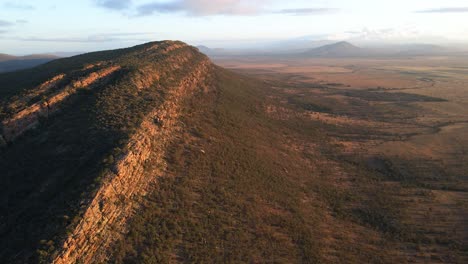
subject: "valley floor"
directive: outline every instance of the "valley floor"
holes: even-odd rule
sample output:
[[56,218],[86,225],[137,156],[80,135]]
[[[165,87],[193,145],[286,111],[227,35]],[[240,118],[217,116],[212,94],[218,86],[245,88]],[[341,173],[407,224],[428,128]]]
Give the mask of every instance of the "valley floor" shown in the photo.
[[337,144],[344,160],[351,160],[383,175],[383,185],[377,184],[372,192],[379,192],[388,184],[399,191],[391,195],[392,199],[401,203],[400,221],[408,228],[403,234],[413,238],[400,241],[400,252],[409,262],[462,263],[467,259],[468,223],[467,205],[468,199],[468,165],[467,161],[468,141],[466,137],[468,130],[468,93],[467,64],[464,58],[447,57],[411,58],[345,59],[289,60],[239,59],[225,58],[217,60],[219,64],[245,74],[249,74],[262,79],[283,93],[284,108],[274,108],[273,112],[282,116],[290,115],[287,105],[293,104],[303,111],[303,115],[326,126],[328,138]]

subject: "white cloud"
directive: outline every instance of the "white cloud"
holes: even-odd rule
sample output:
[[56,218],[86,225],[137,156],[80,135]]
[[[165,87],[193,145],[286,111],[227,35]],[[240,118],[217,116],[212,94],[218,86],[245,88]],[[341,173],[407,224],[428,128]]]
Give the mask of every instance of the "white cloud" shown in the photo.
[[416,11],[416,13],[468,13],[468,7],[447,7],[449,8],[445,8],[429,9]]
[[338,41],[344,40],[360,43],[401,43],[405,42],[409,43],[424,42],[433,42],[435,43],[448,41],[445,38],[426,33],[419,30],[413,27],[407,26],[409,27],[393,28],[386,28],[374,29],[364,28],[356,30],[352,30],[329,35],[328,34],[324,39]]
[[92,35],[85,37],[29,37],[15,38],[18,40],[32,42],[59,42],[82,43],[97,43],[119,41],[135,41],[146,42],[151,40],[153,35],[157,34],[153,32],[117,32],[115,33],[107,33]]
[[20,3],[16,2],[6,2],[4,5],[5,8],[13,9],[26,10],[34,10],[35,8],[35,7],[29,4]]
[[155,13],[162,13],[183,12],[192,15],[197,16],[220,15],[248,15],[257,14],[263,11],[265,6],[270,1],[266,0],[177,0],[179,1],[165,2],[167,3],[156,2],[145,4],[138,7],[138,15],[149,15]]
[[295,15],[317,15],[335,13],[339,11],[339,9],[331,8],[297,8],[293,9],[283,9],[279,11],[275,12],[276,13],[280,14]]
[[117,10],[121,10],[129,8],[132,4],[132,0],[94,0],[97,5],[104,8]]
[[14,24],[12,23],[4,20],[0,20],[0,27],[4,27],[11,26]]

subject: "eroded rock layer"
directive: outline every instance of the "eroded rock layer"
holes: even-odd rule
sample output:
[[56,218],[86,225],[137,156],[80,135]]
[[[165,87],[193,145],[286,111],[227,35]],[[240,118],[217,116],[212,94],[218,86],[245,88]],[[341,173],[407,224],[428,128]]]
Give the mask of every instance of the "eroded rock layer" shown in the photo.
[[[66,76],[63,74],[59,75],[48,81],[40,85],[37,89],[40,93],[38,94],[43,97],[40,101],[31,104],[13,115],[12,117],[2,121],[2,135],[5,141],[12,141],[25,132],[37,126],[41,117],[47,118],[47,117],[60,109],[60,104],[67,100],[81,89],[97,87],[98,84],[102,85],[108,80],[111,75],[122,68],[116,64],[89,74],[76,80],[71,81],[71,83],[63,87],[59,87],[59,81],[63,79]],[[45,96],[44,93],[55,88],[57,91]]]
[[126,146],[127,152],[116,160],[112,170],[108,175],[107,179],[98,191],[84,213],[80,222],[64,243],[60,255],[52,262],[59,264],[74,263],[79,260],[85,263],[98,263],[104,261],[106,256],[101,254],[108,245],[120,236],[125,228],[126,220],[131,216],[138,204],[138,200],[147,193],[147,188],[154,179],[158,172],[145,173],[145,164],[151,160],[152,166],[165,167],[163,158],[167,144],[174,136],[178,128],[177,123],[181,102],[195,91],[206,85],[205,80],[210,68],[210,62],[206,60],[199,63],[199,65],[182,80],[176,89],[172,90],[166,101],[159,107],[147,115],[136,134],[132,136]]
[[181,42],[164,41],[150,43],[125,49],[86,54],[41,66],[46,74],[26,87],[19,87],[17,94],[0,102],[0,167],[4,168],[0,186],[0,212],[0,234],[6,239],[0,240],[0,263],[101,263],[107,261],[106,248],[124,233],[127,221],[138,207],[139,201],[148,192],[152,182],[164,171],[166,146],[177,134],[180,124],[178,118],[184,101],[195,93],[203,93],[210,89],[209,80],[214,67],[208,58],[196,49]]

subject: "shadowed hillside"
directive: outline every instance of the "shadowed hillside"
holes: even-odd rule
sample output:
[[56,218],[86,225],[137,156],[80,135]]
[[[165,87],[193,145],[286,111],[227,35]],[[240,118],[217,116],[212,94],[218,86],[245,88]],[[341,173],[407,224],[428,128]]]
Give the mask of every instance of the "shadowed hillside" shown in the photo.
[[[354,90],[342,84],[311,83],[296,75],[279,74],[261,70],[255,78],[227,70],[215,65],[197,49],[181,42],[165,41],[149,43],[126,49],[92,53],[53,61],[35,68],[0,75],[1,120],[0,143],[0,204],[0,263],[344,263],[398,263],[427,261],[462,263],[466,258],[464,214],[466,184],[462,180],[448,177],[448,171],[438,163],[422,157],[392,158],[362,151],[366,143],[391,142],[414,136],[412,128],[401,120],[417,120],[422,105],[447,103],[444,98],[378,89]],[[460,203],[447,199],[449,216],[445,222],[428,218],[424,227],[419,219],[427,207],[440,205],[432,200],[432,195],[446,189],[459,191]],[[437,127],[421,126],[416,133],[432,133]],[[346,43],[330,50],[343,52],[350,49]],[[439,227],[436,223],[451,223],[453,228]]]
[[[204,83],[209,74],[211,65],[206,57],[191,47],[179,42],[161,42],[148,44],[127,49],[95,53],[55,61],[33,69],[0,75],[3,91],[1,140],[3,145],[0,150],[1,184],[1,201],[0,232],[2,236],[0,258],[3,262],[16,262],[45,261],[55,258],[59,264],[58,252],[65,254],[70,247],[85,247],[82,240],[69,241],[68,237],[93,236],[97,233],[103,236],[108,234],[97,226],[82,226],[93,221],[88,214],[95,216],[96,225],[106,219],[106,228],[117,225],[129,216],[132,208],[126,199],[131,199],[133,191],[140,195],[149,179],[136,178],[148,157],[153,138],[159,139],[156,145],[170,139],[177,117],[177,105],[194,91],[203,90]],[[108,193],[117,183],[121,184],[120,193]],[[95,204],[102,215],[102,220],[93,212]],[[92,255],[92,251],[85,253],[80,251],[81,256]],[[68,264],[71,259],[64,256],[63,262]],[[127,205],[115,205],[118,200]]]
[[56,56],[44,54],[45,55],[37,54],[39,55],[18,56],[14,56],[6,54],[0,54],[0,72],[9,72],[24,69],[31,68],[48,62],[55,59],[60,58]]

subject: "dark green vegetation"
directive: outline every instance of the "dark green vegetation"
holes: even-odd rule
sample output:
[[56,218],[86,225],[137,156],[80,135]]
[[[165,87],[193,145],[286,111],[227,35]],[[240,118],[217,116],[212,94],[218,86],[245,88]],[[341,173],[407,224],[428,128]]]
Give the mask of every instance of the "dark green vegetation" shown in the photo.
[[[21,92],[35,87],[61,73],[68,73],[82,69],[86,65],[93,64],[104,61],[112,61],[126,64],[130,68],[135,69],[153,64],[164,58],[164,55],[156,51],[152,52],[152,56],[145,56],[144,53],[138,55],[139,51],[143,51],[146,45],[141,45],[130,48],[96,52],[89,53],[68,58],[58,59],[37,67],[15,72],[1,74],[0,83],[0,98],[4,100],[12,96],[17,95]],[[22,78],[27,75],[29,78]]]
[[[329,142],[337,148],[324,147],[328,157],[332,157],[346,172],[332,170],[329,174],[340,188],[328,195],[334,215],[345,220],[349,224],[354,222],[366,228],[359,230],[348,226],[339,228],[340,240],[352,233],[362,240],[370,230],[377,231],[388,244],[380,250],[401,259],[392,262],[415,263],[464,263],[468,260],[467,249],[467,218],[468,190],[466,153],[468,148],[466,137],[468,115],[466,111],[466,75],[443,74],[445,70],[421,67],[412,77],[402,74],[380,72],[376,74],[377,65],[398,66],[409,64],[421,66],[432,65],[428,60],[393,61],[396,58],[375,60],[359,59],[301,60],[289,61],[251,57],[247,59],[229,58],[221,59],[219,63],[262,79],[282,95],[277,95],[282,107],[269,111],[281,120],[297,118],[302,120],[301,126],[308,124],[316,129],[321,128],[328,137],[309,139],[305,142]],[[362,241],[354,241],[341,246],[339,252],[345,252],[340,262],[366,262],[359,258],[353,259],[346,249],[356,252],[349,245],[362,249]],[[337,65],[358,70],[339,74],[333,70],[324,74],[322,67],[336,67]],[[359,253],[378,255],[370,249],[375,247],[370,245]],[[457,64],[448,57],[444,62],[449,67]],[[279,64],[288,65],[281,68],[262,66]],[[292,67],[297,67],[297,73],[289,73]],[[370,234],[369,241],[375,241]],[[321,167],[330,168],[328,164]]]
[[[279,105],[279,101],[264,99],[272,96],[281,98],[285,95],[274,91],[269,86],[255,80],[219,70],[215,78],[216,90],[208,96],[203,94],[186,103],[186,112],[182,119],[187,131],[173,145],[167,159],[169,170],[165,176],[159,179],[154,191],[147,198],[141,209],[131,221],[128,234],[112,248],[112,262],[121,263],[203,263],[207,262],[228,263],[270,262],[277,263],[328,263],[332,262],[363,263],[394,263],[403,260],[400,256],[391,253],[413,236],[411,227],[402,222],[405,205],[395,197],[401,190],[388,184],[383,174],[357,162],[343,162],[339,148],[333,144],[333,138],[327,135],[331,127],[293,115],[285,121],[265,113],[265,107],[272,104]],[[293,101],[290,109],[295,109],[297,102]]]
[[322,112],[330,112],[333,110],[332,109],[326,106],[324,106],[314,102],[313,100],[308,100],[310,99],[303,96],[291,96],[288,100],[290,104],[297,106],[302,109],[307,111]]
[[[155,174],[154,164],[146,164],[145,175],[153,176],[155,183],[129,222],[124,235],[107,249],[108,263],[404,263],[408,261],[462,263],[466,259],[464,207],[465,203],[435,203],[436,196],[446,189],[458,191],[443,194],[462,198],[467,189],[438,161],[416,157],[375,155],[366,144],[404,141],[421,133],[431,133],[441,128],[412,124],[422,113],[421,103],[443,103],[441,99],[411,94],[344,89],[345,85],[302,83],[299,75],[285,81],[280,74],[262,81],[215,67],[209,74],[210,91],[197,91],[194,96],[184,100],[177,133],[164,156],[167,165]],[[87,65],[107,61],[123,67],[106,81],[88,89],[83,89],[63,104],[60,112],[40,121],[40,126],[0,150],[1,185],[0,262],[47,262],[53,257],[63,238],[79,220],[88,200],[101,185],[102,177],[124,150],[125,144],[151,110],[161,105],[167,98],[167,94],[204,56],[189,46],[163,53],[171,41],[149,52],[154,43],[128,49],[88,54],[53,62],[30,70],[0,75],[1,94],[4,118],[42,98],[17,103],[13,109],[10,104],[34,87],[61,73],[68,73],[57,89],[74,79],[95,70],[82,70]],[[159,80],[143,89],[136,84],[145,74],[159,75]],[[437,215],[431,212],[443,208],[445,214]]]
[[23,69],[31,68],[48,62],[52,60],[53,59],[32,59],[30,60],[21,60],[1,61],[0,64],[0,73],[3,72],[8,72],[15,71]]
[[183,121],[188,130],[186,135],[173,144],[168,160],[170,170],[167,176],[161,178],[154,192],[147,200],[142,209],[131,222],[129,234],[117,245],[113,253],[116,263],[166,263],[171,261],[192,262],[249,262],[256,261],[313,263],[319,260],[319,247],[314,227],[319,219],[311,219],[301,206],[302,190],[296,181],[287,175],[306,176],[311,172],[308,168],[296,168],[292,157],[279,158],[280,150],[286,151],[283,146],[277,146],[281,139],[281,133],[273,131],[279,125],[266,118],[261,107],[266,94],[259,82],[219,70],[216,75],[216,91],[208,96],[201,95],[188,102]]
[[[130,137],[146,114],[164,101],[166,90],[179,81],[198,62],[206,57],[189,46],[165,54],[160,51],[173,43],[152,43],[128,49],[93,53],[66,59],[57,60],[36,68],[0,75],[0,95],[4,103],[4,116],[8,116],[7,105],[21,96],[20,94],[61,73],[65,73],[71,77],[63,82],[69,82],[84,66],[102,61],[110,61],[123,67],[104,83],[95,85],[92,89],[84,89],[65,102],[56,115],[42,119],[38,128],[28,132],[19,139],[0,150],[0,238],[0,262],[5,263],[17,262],[21,263],[38,261],[38,257],[44,258],[59,245],[67,227],[72,226],[79,220],[78,214],[83,207],[85,198],[91,195],[99,186],[101,177],[111,164],[110,159],[119,156],[126,141]],[[145,89],[140,89],[134,82],[141,74],[141,69],[159,74],[161,79]],[[174,69],[174,62],[166,59],[188,57],[190,62],[179,69]],[[160,44],[157,50],[147,51],[148,47]],[[39,248],[38,254],[32,254]]]

